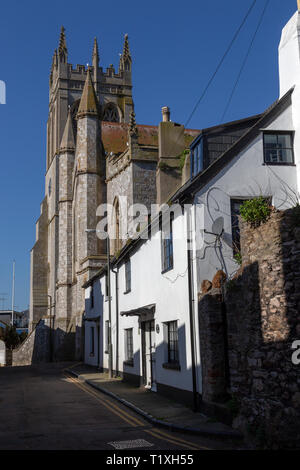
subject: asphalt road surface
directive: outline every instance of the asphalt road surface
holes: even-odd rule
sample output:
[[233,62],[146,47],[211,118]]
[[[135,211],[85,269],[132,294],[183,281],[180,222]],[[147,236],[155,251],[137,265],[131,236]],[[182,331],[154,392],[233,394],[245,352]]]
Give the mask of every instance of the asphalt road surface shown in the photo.
[[130,448],[138,450],[183,450],[232,449],[236,447],[227,440],[212,439],[164,430],[153,426],[138,415],[114,400],[73,378],[66,373],[62,365],[40,367],[0,368],[0,450],[105,450],[126,449]]

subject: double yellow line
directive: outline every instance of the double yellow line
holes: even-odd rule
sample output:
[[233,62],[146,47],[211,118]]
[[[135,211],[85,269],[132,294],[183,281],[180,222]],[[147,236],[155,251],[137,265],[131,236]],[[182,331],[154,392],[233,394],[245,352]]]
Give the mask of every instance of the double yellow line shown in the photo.
[[[103,405],[103,406],[133,427],[145,426],[145,423],[139,419],[131,415],[114,403],[105,399],[103,395],[100,396],[99,393],[94,390],[89,386],[86,385],[70,375],[68,373],[64,372],[65,377],[72,383],[83,391],[91,396]],[[149,434],[158,439],[160,439],[179,446],[192,450],[212,450],[206,447],[202,447],[190,442],[174,436],[164,431],[154,428],[150,430],[144,428],[143,431]]]

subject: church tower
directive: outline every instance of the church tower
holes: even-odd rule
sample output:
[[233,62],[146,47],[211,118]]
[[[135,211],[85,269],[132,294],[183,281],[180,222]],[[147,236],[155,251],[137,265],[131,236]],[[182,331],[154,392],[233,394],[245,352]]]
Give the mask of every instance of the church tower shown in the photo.
[[[76,133],[76,116],[87,74],[88,67],[77,64],[75,68],[68,61],[68,51],[66,41],[65,30],[62,26],[61,30],[58,49],[54,51],[49,83],[49,114],[47,126],[47,169],[49,168],[53,159],[58,152],[68,114],[68,108],[70,105],[75,135]],[[133,110],[131,70],[132,72],[132,60],[129,47],[128,35],[126,34],[124,40],[123,52],[120,56],[119,65],[117,73],[112,63],[105,71],[100,65],[100,60],[98,44],[95,37],[92,54],[91,75],[99,104],[99,116],[102,121],[129,123],[130,114]]]
[[76,343],[76,350],[80,357],[80,345],[76,339],[80,330],[85,307],[84,302],[82,284],[92,276],[106,261],[106,246],[90,229],[97,227],[96,211],[99,204],[106,202],[106,157],[102,141],[101,130],[103,124],[125,126],[130,122],[130,115],[133,109],[131,72],[132,62],[127,34],[125,36],[123,49],[117,72],[111,64],[105,71],[100,65],[100,58],[98,45],[96,37],[93,45],[91,66],[78,65],[74,68],[68,61],[68,51],[65,30],[62,26],[58,48],[54,52],[49,82],[49,113],[47,125],[47,148],[45,190],[45,198],[41,206],[41,215],[36,225],[36,242],[31,252],[30,324],[32,329],[42,317],[47,325],[55,330],[53,358],[57,360],[69,358],[74,354],[74,339]]

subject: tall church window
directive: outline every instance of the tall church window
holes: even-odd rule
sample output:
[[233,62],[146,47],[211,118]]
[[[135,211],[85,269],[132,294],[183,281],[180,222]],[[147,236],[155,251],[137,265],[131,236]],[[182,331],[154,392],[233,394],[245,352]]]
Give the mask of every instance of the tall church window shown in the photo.
[[79,109],[80,99],[78,99],[72,104],[71,109],[72,120],[74,135],[75,140],[76,140],[77,130],[77,118],[76,120],[78,109]]
[[125,71],[130,71],[130,65],[129,61],[126,61],[125,64]]
[[119,251],[121,249],[120,230],[120,210],[119,201],[120,200],[116,199],[114,206],[115,227],[114,241],[115,247],[114,245],[115,251],[114,249],[115,253]]
[[112,103],[110,103],[105,106],[103,116],[103,121],[116,122],[120,122],[118,110],[116,106]]

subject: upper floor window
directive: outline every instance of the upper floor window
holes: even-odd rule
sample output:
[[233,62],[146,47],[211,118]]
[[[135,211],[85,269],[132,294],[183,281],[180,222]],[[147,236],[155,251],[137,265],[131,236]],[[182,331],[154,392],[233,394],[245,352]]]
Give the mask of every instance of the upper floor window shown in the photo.
[[264,140],[264,162],[268,164],[294,164],[293,149],[293,134],[286,132],[279,132],[273,133],[265,132],[263,136]]
[[130,292],[131,290],[131,263],[130,259],[128,259],[125,264],[125,293]]
[[195,176],[203,170],[203,139],[201,138],[198,142],[191,150],[191,177]]
[[162,216],[161,219],[161,247],[162,267],[162,272],[165,272],[173,268],[173,218],[171,213],[168,223],[162,223]]

